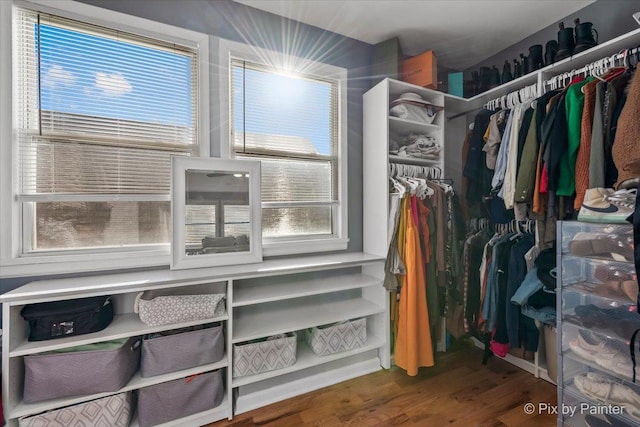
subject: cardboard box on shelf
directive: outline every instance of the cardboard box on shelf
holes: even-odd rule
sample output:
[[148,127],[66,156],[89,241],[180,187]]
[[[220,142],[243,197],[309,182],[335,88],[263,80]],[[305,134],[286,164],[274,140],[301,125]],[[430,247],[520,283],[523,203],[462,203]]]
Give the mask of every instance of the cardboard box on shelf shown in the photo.
[[403,81],[420,86],[433,89],[437,89],[437,58],[435,52],[431,51],[426,52],[404,60],[403,65]]

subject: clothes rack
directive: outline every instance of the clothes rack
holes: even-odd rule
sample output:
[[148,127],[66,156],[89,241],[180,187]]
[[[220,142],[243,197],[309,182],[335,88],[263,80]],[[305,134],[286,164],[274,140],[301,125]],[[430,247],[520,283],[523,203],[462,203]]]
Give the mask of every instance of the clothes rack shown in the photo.
[[625,66],[630,58],[635,55],[637,62],[640,55],[640,46],[632,49],[627,49],[623,52],[612,55],[590,63],[582,67],[555,76],[543,82],[543,90],[548,87],[552,90],[564,87],[572,80],[574,76],[582,75],[586,74],[596,76],[603,74],[608,70],[616,66]]
[[531,101],[541,95],[539,92],[537,83],[527,86],[503,96],[488,101],[484,106],[485,109],[494,110],[501,108],[501,109],[512,108],[516,105]]

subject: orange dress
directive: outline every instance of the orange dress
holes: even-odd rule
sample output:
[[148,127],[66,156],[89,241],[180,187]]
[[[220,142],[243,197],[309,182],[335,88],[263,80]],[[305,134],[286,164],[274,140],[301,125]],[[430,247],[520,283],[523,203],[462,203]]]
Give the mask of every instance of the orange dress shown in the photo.
[[431,333],[429,327],[425,275],[423,259],[421,252],[418,229],[413,217],[410,205],[403,200],[401,215],[403,216],[405,227],[405,233],[403,257],[406,269],[406,275],[402,277],[402,283],[400,294],[398,321],[398,329],[394,349],[395,362],[397,366],[406,370],[408,375],[413,376],[418,375],[418,367],[429,367],[434,365]]

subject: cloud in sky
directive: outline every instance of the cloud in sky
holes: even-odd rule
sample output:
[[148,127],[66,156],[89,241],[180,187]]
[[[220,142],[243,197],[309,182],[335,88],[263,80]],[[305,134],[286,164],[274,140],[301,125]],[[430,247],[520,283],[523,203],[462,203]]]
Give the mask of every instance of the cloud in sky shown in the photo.
[[53,88],[58,84],[66,85],[70,85],[74,83],[76,79],[75,75],[61,66],[57,64],[53,64],[47,71],[42,79],[42,83],[44,86]]
[[121,73],[108,74],[100,72],[95,72],[95,86],[102,91],[102,95],[114,97],[120,96],[132,92],[132,86]]

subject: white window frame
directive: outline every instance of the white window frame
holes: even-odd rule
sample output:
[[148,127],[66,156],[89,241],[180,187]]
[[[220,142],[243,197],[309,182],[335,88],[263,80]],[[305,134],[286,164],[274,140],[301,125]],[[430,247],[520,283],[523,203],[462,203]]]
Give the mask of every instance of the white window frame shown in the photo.
[[[345,250],[349,242],[347,225],[348,221],[347,178],[347,122],[347,69],[303,58],[220,38],[218,71],[219,75],[220,147],[222,158],[233,158],[231,135],[232,119],[230,115],[231,107],[231,58],[237,58],[256,63],[273,66],[277,64],[290,64],[290,69],[303,68],[307,74],[338,81],[338,138],[337,145],[338,191],[337,198],[339,205],[334,211],[338,214],[332,219],[334,234],[330,236],[314,236],[310,235],[287,239],[283,238],[263,238],[263,256],[275,256]],[[265,64],[265,57],[276,64]]]
[[201,157],[209,157],[210,146],[209,135],[209,35],[68,0],[51,1],[47,0],[0,1],[0,237],[0,278],[34,276],[160,266],[170,265],[170,244],[158,245],[154,248],[144,249],[125,248],[119,251],[80,250],[69,253],[34,254],[22,255],[22,242],[23,219],[17,196],[19,191],[18,162],[13,133],[16,128],[17,109],[13,94],[13,77],[17,66],[12,53],[13,5],[123,31],[164,41],[194,47],[198,52],[198,140]]

